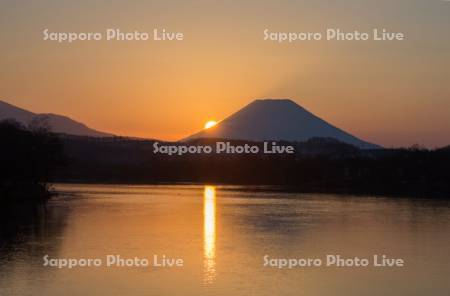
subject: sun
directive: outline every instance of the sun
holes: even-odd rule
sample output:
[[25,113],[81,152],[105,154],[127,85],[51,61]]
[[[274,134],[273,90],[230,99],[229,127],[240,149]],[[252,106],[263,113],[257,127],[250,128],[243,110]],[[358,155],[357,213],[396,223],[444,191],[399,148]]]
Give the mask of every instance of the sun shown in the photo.
[[212,127],[216,125],[217,123],[216,121],[212,120],[209,121],[205,123],[207,124],[204,125],[204,129],[207,129]]

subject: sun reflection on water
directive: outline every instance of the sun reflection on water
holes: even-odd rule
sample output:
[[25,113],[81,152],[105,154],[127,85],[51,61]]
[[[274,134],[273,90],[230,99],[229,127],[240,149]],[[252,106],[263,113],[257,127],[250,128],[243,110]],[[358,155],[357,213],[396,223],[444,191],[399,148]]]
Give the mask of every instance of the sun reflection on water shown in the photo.
[[215,260],[216,226],[216,201],[215,186],[205,186],[204,191],[203,211],[204,225],[204,229],[203,233],[204,237],[203,243],[204,255],[204,283],[211,283],[214,281],[216,274]]

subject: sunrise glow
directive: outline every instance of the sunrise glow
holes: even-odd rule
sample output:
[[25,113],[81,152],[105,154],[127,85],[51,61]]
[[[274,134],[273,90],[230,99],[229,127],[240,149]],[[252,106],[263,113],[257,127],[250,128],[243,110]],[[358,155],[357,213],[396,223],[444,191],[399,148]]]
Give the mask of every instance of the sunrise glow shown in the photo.
[[215,121],[211,120],[209,121],[204,125],[204,129],[208,129],[216,125],[218,123]]

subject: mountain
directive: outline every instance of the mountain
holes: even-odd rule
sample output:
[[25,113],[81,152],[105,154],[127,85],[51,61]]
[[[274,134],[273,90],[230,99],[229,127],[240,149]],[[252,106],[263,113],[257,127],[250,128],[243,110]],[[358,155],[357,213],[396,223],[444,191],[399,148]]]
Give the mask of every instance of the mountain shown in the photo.
[[374,149],[381,148],[380,146],[364,141],[330,124],[316,116],[289,99],[264,99],[260,100],[256,100],[217,124],[211,128],[203,130],[183,140],[186,141],[202,138],[215,138],[235,140],[262,141],[306,141],[312,138],[333,138],[339,141],[353,145],[363,149]]
[[12,105],[0,100],[0,120],[13,119],[25,125],[27,125],[34,120],[41,121],[45,121],[53,132],[57,133],[61,133],[74,135],[98,137],[104,137],[113,136],[112,134],[101,132],[90,128],[83,124],[65,116],[54,114],[37,114]]

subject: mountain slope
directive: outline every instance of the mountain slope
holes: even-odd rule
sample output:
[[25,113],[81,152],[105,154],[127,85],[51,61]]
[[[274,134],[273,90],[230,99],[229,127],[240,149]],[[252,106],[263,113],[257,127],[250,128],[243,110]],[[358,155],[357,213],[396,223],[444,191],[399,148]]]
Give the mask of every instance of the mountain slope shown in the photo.
[[48,124],[52,131],[58,133],[62,133],[74,135],[98,137],[105,137],[112,136],[112,134],[101,132],[90,128],[85,125],[70,118],[65,116],[54,114],[37,114],[12,105],[0,100],[0,120],[13,119],[25,125],[27,125],[34,120],[44,121]]
[[326,122],[303,108],[291,100],[285,100],[266,99],[262,100],[256,100],[230,116],[213,127],[199,132],[183,140],[188,140],[202,138],[217,138],[239,140],[264,141],[272,140],[299,141],[305,141],[312,138],[331,138],[365,149],[381,148],[378,146],[364,141]]

